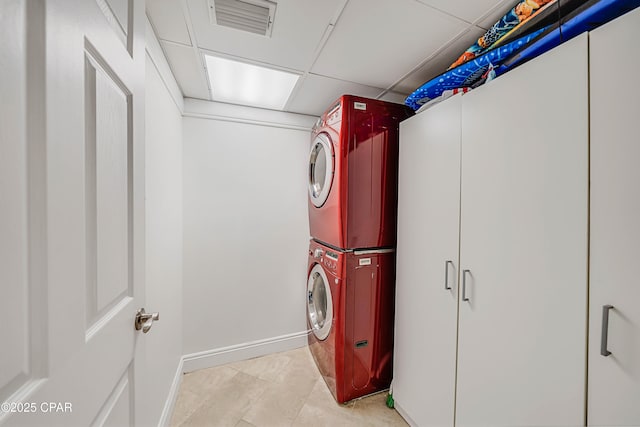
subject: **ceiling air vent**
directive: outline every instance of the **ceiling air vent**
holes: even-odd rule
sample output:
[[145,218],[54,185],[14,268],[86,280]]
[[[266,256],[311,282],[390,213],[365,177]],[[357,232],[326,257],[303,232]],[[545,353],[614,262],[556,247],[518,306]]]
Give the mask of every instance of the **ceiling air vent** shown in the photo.
[[266,0],[209,0],[210,15],[211,23],[249,32],[270,37],[272,29],[276,7],[276,3]]

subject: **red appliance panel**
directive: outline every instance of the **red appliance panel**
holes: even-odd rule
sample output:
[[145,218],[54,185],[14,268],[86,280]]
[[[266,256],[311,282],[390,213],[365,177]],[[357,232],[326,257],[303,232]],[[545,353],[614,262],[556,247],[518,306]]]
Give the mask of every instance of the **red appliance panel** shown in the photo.
[[348,248],[394,247],[396,243],[397,194],[399,132],[398,127],[400,121],[387,106],[373,104],[365,111],[354,110],[350,121],[348,165],[346,200],[347,206],[343,220]]
[[[308,336],[308,345],[315,362],[327,385],[336,400],[344,399],[342,392],[342,388],[337,385],[342,383],[344,368],[344,345],[340,344],[344,342],[345,296],[345,286],[342,278],[345,267],[345,254],[326,247],[312,240],[310,243],[308,267],[308,277],[315,265],[320,264],[324,266],[329,283],[333,307],[333,313],[332,326],[328,337],[320,341],[312,332]],[[337,255],[337,261],[325,256],[327,250]],[[307,317],[307,326],[311,328],[308,316]],[[316,256],[318,250],[322,251],[320,256]]]
[[398,139],[400,122],[414,113],[407,106],[376,100],[346,95],[340,98],[339,103],[322,116],[320,126],[314,130],[313,138],[320,133],[330,134],[334,151],[334,173],[331,191],[324,205],[316,208],[309,200],[309,214],[311,237],[333,246],[345,249],[384,247],[394,247],[396,240]]
[[310,350],[319,369],[333,396],[341,403],[388,388],[391,380],[392,370],[395,275],[395,252],[365,251],[364,253],[340,252],[312,240],[309,251],[309,274],[316,264],[322,265],[329,282],[333,307],[332,327],[326,339],[320,340],[311,332],[308,339]]
[[345,370],[344,381],[345,399],[349,400],[388,388],[392,378],[392,371],[395,280],[395,252],[385,253],[354,254],[347,257],[347,269],[350,274],[347,278],[345,333]]
[[341,100],[321,116],[322,126],[315,129],[312,135],[312,144],[318,134],[323,134],[327,136],[332,145],[333,155],[333,176],[329,195],[325,203],[320,207],[316,207],[309,198],[308,208],[311,237],[315,238],[336,247],[345,248],[345,239],[342,212],[344,208],[343,200],[346,200],[345,194],[346,190],[342,173],[347,150],[341,147],[343,114]]

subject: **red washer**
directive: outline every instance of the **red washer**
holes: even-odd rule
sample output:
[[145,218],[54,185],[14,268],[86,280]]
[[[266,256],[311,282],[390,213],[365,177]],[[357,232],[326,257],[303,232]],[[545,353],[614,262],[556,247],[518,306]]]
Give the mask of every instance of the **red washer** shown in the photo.
[[328,387],[337,401],[341,403],[388,388],[392,377],[393,333],[395,281],[395,252],[391,249],[345,252],[336,250],[311,240],[309,250],[307,293],[307,319],[311,332],[308,339],[310,351]]
[[348,95],[344,95],[322,115],[312,132],[312,144],[309,161],[308,187],[309,191],[309,220],[311,237],[334,247],[348,249],[383,247],[394,247],[396,243],[398,136],[399,123],[414,114],[410,108],[402,105]]

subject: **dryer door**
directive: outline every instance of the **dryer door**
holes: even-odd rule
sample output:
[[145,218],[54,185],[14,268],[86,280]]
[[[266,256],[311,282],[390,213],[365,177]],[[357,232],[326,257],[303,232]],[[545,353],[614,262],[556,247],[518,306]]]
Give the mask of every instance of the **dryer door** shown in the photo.
[[322,133],[317,135],[312,145],[309,161],[309,179],[308,186],[310,199],[314,206],[321,207],[326,201],[328,197],[332,183],[334,172],[334,155],[331,140],[327,134]]
[[311,327],[314,334],[319,340],[323,340],[327,338],[330,332],[333,318],[333,304],[329,281],[324,270],[320,264],[315,264],[309,275],[308,282],[308,316]]

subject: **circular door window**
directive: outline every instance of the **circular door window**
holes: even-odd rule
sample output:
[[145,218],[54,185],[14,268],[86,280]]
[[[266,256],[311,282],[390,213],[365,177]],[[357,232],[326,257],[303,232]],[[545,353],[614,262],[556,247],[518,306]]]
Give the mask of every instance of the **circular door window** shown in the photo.
[[333,309],[332,298],[328,280],[325,272],[320,264],[316,264],[312,269],[309,275],[308,284],[308,315],[312,330],[314,334],[319,340],[323,340],[327,338],[331,329],[333,313]]
[[333,176],[334,166],[333,147],[327,134],[319,134],[314,141],[311,149],[309,161],[309,195],[312,202],[316,207],[321,207],[326,201],[329,194]]

